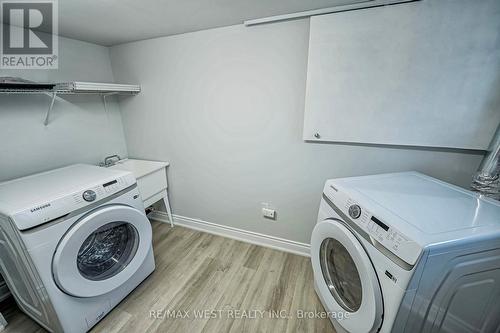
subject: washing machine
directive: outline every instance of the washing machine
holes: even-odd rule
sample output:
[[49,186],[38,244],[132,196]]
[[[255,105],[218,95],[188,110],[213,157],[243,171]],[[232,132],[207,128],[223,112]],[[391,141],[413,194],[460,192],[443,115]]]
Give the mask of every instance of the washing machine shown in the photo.
[[0,184],[0,270],[19,307],[48,331],[74,333],[87,332],[149,275],[153,272],[155,266],[152,247],[152,232],[150,223],[146,216],[134,176],[128,172],[80,164],[54,170],[6,182]]
[[496,304],[500,298],[500,203],[496,201],[416,172],[399,173],[328,180],[324,187],[317,223],[312,233],[311,252],[315,289],[337,332],[363,333],[376,332],[500,332],[500,307]]

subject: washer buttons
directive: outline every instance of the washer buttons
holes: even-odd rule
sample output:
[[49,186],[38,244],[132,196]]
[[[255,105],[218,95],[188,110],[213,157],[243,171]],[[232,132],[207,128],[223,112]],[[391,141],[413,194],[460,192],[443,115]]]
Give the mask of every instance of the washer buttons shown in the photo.
[[360,217],[361,213],[361,209],[359,205],[354,204],[349,207],[348,212],[351,218],[356,219]]
[[95,192],[92,190],[88,190],[84,192],[83,192],[82,196],[85,201],[90,202],[94,201],[95,200],[97,196]]

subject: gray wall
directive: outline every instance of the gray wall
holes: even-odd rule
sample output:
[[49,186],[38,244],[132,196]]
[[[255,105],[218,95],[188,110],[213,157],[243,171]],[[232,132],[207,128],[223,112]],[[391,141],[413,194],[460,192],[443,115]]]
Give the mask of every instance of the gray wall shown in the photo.
[[[62,96],[56,100],[48,128],[43,125],[43,120],[51,98],[45,95],[10,95],[0,94],[0,181],[6,180],[74,163],[98,163],[104,156],[116,153],[123,155],[127,153],[119,109],[116,100],[111,100],[106,114],[99,96]],[[114,82],[111,68],[108,48],[65,38],[59,38],[59,70],[0,70],[0,76],[14,76],[39,81],[54,81],[52,82],[79,80]]]
[[[302,139],[309,23],[307,19],[252,27],[234,26],[120,45],[111,48],[111,58],[115,79],[121,81],[140,82],[144,91],[135,98],[122,100],[120,105],[130,157],[171,161],[169,173],[170,191],[174,213],[179,215],[308,243],[315,221],[324,180],[331,178],[408,170],[417,170],[458,185],[467,186],[481,159],[481,155],[454,151],[437,151],[356,145],[305,143]],[[278,221],[272,222],[261,217],[260,202],[270,202],[278,210]]]

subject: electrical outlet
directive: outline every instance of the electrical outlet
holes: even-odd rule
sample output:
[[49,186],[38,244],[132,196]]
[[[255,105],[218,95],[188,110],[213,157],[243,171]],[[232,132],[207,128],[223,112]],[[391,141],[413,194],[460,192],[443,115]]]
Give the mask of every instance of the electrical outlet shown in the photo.
[[262,208],[262,213],[264,217],[270,219],[275,220],[276,218],[276,211],[274,209],[266,208]]

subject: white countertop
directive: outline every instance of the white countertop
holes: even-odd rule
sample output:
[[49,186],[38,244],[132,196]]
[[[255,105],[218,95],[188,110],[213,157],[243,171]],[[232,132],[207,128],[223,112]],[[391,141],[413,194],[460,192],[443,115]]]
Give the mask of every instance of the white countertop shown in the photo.
[[137,179],[161,169],[169,166],[169,163],[160,161],[155,161],[132,159],[125,159],[118,161],[115,165],[108,167],[112,169],[124,170],[132,172]]

